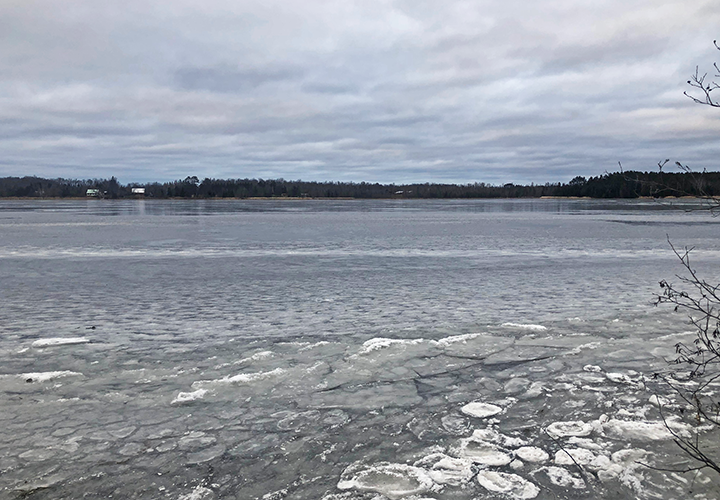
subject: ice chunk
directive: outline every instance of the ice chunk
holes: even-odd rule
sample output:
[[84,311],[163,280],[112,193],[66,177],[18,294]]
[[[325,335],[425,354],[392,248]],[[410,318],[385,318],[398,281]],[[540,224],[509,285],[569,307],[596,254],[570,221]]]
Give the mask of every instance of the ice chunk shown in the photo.
[[503,327],[520,329],[524,330],[539,331],[546,331],[547,327],[541,325],[533,324],[522,324],[507,322],[500,325]]
[[667,398],[660,396],[656,395],[652,395],[649,399],[649,403],[655,406],[659,407],[663,407],[667,406],[671,404],[671,400]]
[[488,427],[489,428],[475,430],[470,439],[477,441],[482,441],[489,442],[506,447],[518,447],[526,445],[526,441],[520,438],[508,436],[500,433],[495,429]]
[[445,347],[452,344],[459,343],[467,343],[468,340],[472,340],[482,336],[484,334],[476,333],[474,334],[467,334],[452,336],[440,339],[436,341],[431,341],[431,343],[436,345],[440,347]]
[[502,412],[502,408],[498,406],[492,404],[480,402],[472,402],[467,404],[461,408],[461,412],[467,415],[479,418],[486,418],[498,414]]
[[580,465],[590,465],[597,457],[592,451],[581,448],[566,448],[557,451],[555,455],[555,463],[558,465],[573,465],[576,463]]
[[71,337],[69,338],[51,338],[41,339],[37,340],[32,343],[32,347],[42,347],[57,346],[66,345],[81,344],[90,342],[89,338],[81,337]]
[[206,447],[216,442],[216,438],[208,435],[201,431],[192,431],[178,440],[178,444],[179,448],[185,450],[191,450]]
[[417,495],[430,490],[433,486],[433,481],[425,470],[417,467],[401,464],[382,462],[371,466],[367,466],[360,464],[354,464],[348,467],[343,473],[337,487],[342,490],[353,489],[379,493],[393,500],[412,495]]
[[532,382],[529,387],[527,391],[522,395],[522,398],[531,399],[542,395],[545,388],[544,384],[541,382]]
[[144,451],[147,448],[140,443],[129,443],[124,446],[118,451],[119,454],[125,456],[134,456],[138,455]]
[[593,430],[593,426],[592,424],[579,421],[570,421],[566,422],[554,422],[547,427],[547,432],[553,437],[563,437],[576,436],[578,437],[587,436],[591,434]]
[[177,500],[209,500],[215,497],[214,492],[208,488],[201,486],[197,486],[193,491],[187,494],[179,496]]
[[448,432],[454,434],[465,434],[469,429],[469,425],[467,420],[463,417],[459,415],[446,415],[441,418],[441,422],[444,429]]
[[[298,431],[306,428],[315,426],[321,415],[319,411],[314,410],[303,412],[288,412],[282,416],[284,417],[277,423],[277,427],[281,430],[294,430]],[[277,415],[273,415],[274,418]]]
[[515,450],[516,455],[523,460],[529,462],[543,462],[549,459],[549,454],[540,448],[532,446],[525,446],[519,448]]
[[602,469],[598,471],[598,478],[604,482],[615,479],[627,487],[632,489],[637,493],[642,496],[643,488],[641,483],[642,479],[642,475],[636,473],[636,470],[644,467],[640,462],[646,458],[649,453],[641,449],[626,449],[613,453],[612,458],[612,462],[609,461]]
[[423,458],[415,463],[414,466],[423,468],[427,470],[428,474],[435,483],[442,484],[447,484],[453,486],[458,486],[469,481],[472,476],[472,461],[464,459],[460,459],[451,457],[442,453],[434,453]]
[[612,454],[612,462],[615,463],[626,466],[637,465],[637,462],[647,459],[646,458],[649,454],[646,450],[640,449],[624,449],[616,452]]
[[479,464],[490,466],[503,466],[508,464],[513,460],[509,454],[502,451],[495,445],[489,442],[476,440],[471,437],[461,440],[458,448],[454,450],[455,454]]
[[610,381],[621,384],[625,384],[634,387],[638,387],[638,388],[642,387],[642,383],[636,380],[633,380],[630,376],[620,373],[606,373],[605,375]]
[[75,376],[81,376],[84,374],[77,372],[69,371],[64,371],[40,372],[18,374],[17,377],[21,378],[27,382],[46,382],[54,379]]
[[[665,423],[657,421],[632,421],[615,419],[611,419],[601,424],[604,432],[612,437],[627,440],[636,440],[647,441],[672,439],[672,434],[667,428]],[[689,426],[680,422],[667,420],[667,425],[675,432],[682,436],[690,436]]]
[[539,488],[534,484],[517,475],[513,474],[482,470],[478,474],[477,478],[480,485],[490,491],[504,494],[513,499],[522,500],[535,498],[539,493]]
[[513,378],[504,384],[503,389],[505,393],[510,394],[516,394],[521,392],[525,390],[530,384],[530,380],[522,377],[516,377],[518,378]]
[[379,338],[373,338],[363,343],[362,347],[358,353],[360,355],[370,353],[370,352],[382,349],[387,348],[393,345],[415,345],[423,343],[424,339],[401,339]]
[[223,455],[227,448],[221,444],[215,446],[192,453],[188,454],[186,461],[187,464],[197,464],[207,462]]
[[275,354],[271,351],[261,351],[250,356],[239,360],[232,363],[233,365],[237,365],[250,363],[254,361],[258,361],[270,358]]
[[196,400],[203,399],[205,395],[208,391],[207,389],[199,389],[192,392],[181,392],[172,400],[171,404],[191,402]]
[[20,454],[19,457],[25,460],[34,461],[42,461],[47,460],[51,458],[56,454],[56,450],[45,448],[39,448],[26,451]]
[[195,388],[200,388],[207,386],[229,384],[246,384],[279,376],[285,373],[285,370],[281,368],[277,368],[267,372],[246,373],[233,376],[227,376],[220,379],[204,380],[193,382],[192,387]]
[[575,489],[583,489],[587,487],[583,479],[570,473],[570,472],[563,468],[554,466],[541,468],[538,472],[545,472],[552,483],[558,486],[565,487],[563,488],[571,487]]
[[573,436],[568,439],[566,443],[579,447],[587,449],[592,450],[598,451],[603,449],[603,446],[594,442],[592,439],[577,437]]

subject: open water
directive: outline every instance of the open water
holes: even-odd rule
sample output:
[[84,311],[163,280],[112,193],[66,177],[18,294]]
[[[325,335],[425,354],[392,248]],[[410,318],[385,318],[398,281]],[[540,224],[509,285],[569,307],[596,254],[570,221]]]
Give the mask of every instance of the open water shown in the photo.
[[[455,201],[81,201],[0,201],[0,498],[61,499],[95,498],[196,500],[221,499],[395,500],[399,499],[718,498],[718,478],[708,473],[673,473],[648,467],[681,469],[689,465],[663,424],[656,402],[673,398],[652,380],[652,373],[667,369],[677,342],[693,339],[685,316],[651,305],[660,281],[682,270],[668,243],[692,247],[696,267],[708,280],[716,279],[720,255],[720,219],[648,201],[527,200]],[[691,421],[669,418],[677,433],[692,432]],[[717,436],[706,431],[700,438],[717,443]]]

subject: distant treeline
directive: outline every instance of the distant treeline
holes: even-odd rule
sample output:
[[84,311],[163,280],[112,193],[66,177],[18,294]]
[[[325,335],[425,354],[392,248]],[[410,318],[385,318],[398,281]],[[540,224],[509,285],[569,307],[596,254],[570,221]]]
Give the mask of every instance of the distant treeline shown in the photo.
[[[720,172],[689,173],[640,172],[631,171],[606,174],[588,179],[579,176],[566,183],[556,183],[521,185],[512,184],[494,185],[483,183],[459,184],[393,184],[338,182],[317,182],[252,179],[216,179],[191,177],[171,182],[121,185],[116,178],[79,180],[63,179],[47,179],[36,177],[0,177],[0,197],[63,198],[88,196],[88,190],[96,190],[98,196],[111,199],[141,197],[161,199],[170,198],[267,198],[282,197],[305,198],[351,198],[372,199],[405,198],[443,199],[454,198],[536,198],[545,196],[566,197],[621,198],[681,196],[720,196]],[[144,188],[144,194],[133,194],[132,188]]]

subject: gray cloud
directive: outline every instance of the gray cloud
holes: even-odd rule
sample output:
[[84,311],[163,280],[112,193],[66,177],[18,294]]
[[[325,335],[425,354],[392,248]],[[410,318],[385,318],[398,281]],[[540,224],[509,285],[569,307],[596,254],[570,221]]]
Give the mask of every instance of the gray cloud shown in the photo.
[[0,4],[0,174],[78,177],[118,176],[122,181],[167,180],[191,175],[219,177],[277,177],[328,180],[480,182],[552,182],[614,169],[620,159],[626,169],[652,169],[659,158],[679,158],[697,168],[717,169],[720,112],[693,104],[681,94],[696,63],[709,68],[720,55],[712,46],[720,16],[713,1],[667,2],[610,0],[586,6],[570,0],[548,2],[461,0],[440,3],[421,0],[319,2],[210,0],[201,4],[184,0],[114,4],[89,0],[63,3],[30,0]]

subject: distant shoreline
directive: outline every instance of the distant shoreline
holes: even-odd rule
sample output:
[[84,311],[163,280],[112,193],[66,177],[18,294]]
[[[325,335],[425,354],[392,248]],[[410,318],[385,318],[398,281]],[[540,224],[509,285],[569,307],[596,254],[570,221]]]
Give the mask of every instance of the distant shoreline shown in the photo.
[[600,197],[578,196],[547,196],[525,197],[448,197],[444,198],[396,197],[376,197],[372,198],[352,197],[228,197],[207,197],[203,198],[167,197],[163,198],[145,197],[104,198],[98,197],[0,197],[0,201],[115,201],[242,201],[415,201],[476,200],[606,200],[654,200],[695,199],[700,200],[708,198],[701,196],[676,196],[671,195],[659,197],[646,196],[630,197]]
[[200,179],[196,177],[161,183],[131,183],[123,185],[116,178],[104,179],[47,179],[36,177],[0,177],[0,199],[17,200],[44,199],[48,200],[59,199],[75,200],[99,198],[106,199],[181,199],[297,201],[304,200],[322,200],[491,199],[632,199],[699,197],[706,198],[720,197],[720,172],[681,172],[677,173],[624,171],[587,178],[578,175],[567,183],[553,183],[521,185],[510,183],[496,185],[479,182],[463,184],[424,183],[394,184],[266,179]]

